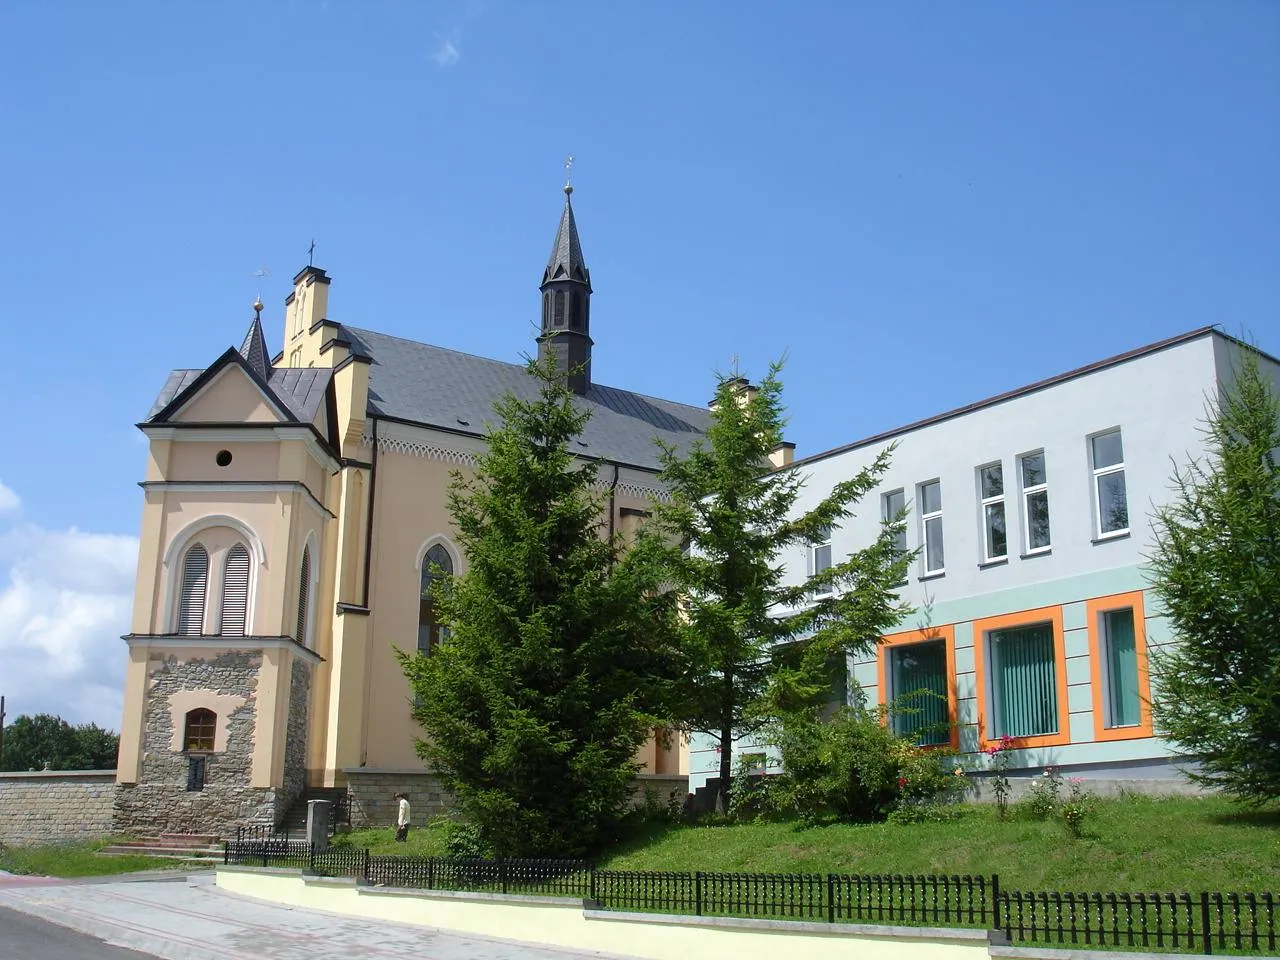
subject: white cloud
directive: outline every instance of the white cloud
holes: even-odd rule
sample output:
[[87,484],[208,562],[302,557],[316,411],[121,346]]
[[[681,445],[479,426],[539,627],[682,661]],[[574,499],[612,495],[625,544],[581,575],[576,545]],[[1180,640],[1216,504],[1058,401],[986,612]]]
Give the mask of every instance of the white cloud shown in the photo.
[[435,49],[430,55],[432,60],[441,68],[449,68],[455,65],[461,58],[461,52],[459,48],[457,38],[442,37],[436,33],[438,43]]
[[73,723],[93,722],[110,729],[118,729],[122,704],[126,648],[120,637],[129,627],[138,540],[131,536],[87,533],[74,528],[58,531],[14,521],[7,528],[0,525],[0,691],[7,695],[6,710],[11,718],[20,714],[54,713]]
[[21,505],[21,501],[17,494],[0,480],[0,516],[17,512]]

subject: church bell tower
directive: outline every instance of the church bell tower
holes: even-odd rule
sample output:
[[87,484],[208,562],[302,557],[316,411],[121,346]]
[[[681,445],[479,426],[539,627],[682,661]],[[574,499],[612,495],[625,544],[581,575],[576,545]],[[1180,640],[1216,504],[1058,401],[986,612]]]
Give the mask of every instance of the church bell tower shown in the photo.
[[538,338],[539,359],[553,358],[557,371],[566,376],[569,388],[579,395],[587,394],[591,382],[591,352],[593,344],[589,331],[591,286],[589,273],[584,261],[571,202],[573,186],[567,181],[564,188],[566,199],[550,258],[541,283],[542,301],[541,331]]

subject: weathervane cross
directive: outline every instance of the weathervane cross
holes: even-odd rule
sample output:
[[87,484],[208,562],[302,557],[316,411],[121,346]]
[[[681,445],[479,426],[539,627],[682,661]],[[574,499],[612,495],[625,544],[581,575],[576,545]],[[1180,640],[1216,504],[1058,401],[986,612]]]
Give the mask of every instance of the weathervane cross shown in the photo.
[[731,354],[730,360],[732,372],[735,377],[739,377],[739,366],[740,358],[739,353],[735,352]]
[[571,174],[574,158],[572,154],[568,154],[564,162],[564,166],[566,174],[566,186],[571,186]]
[[309,267],[313,265],[313,257],[316,244],[314,238],[312,238],[308,250],[308,265]]

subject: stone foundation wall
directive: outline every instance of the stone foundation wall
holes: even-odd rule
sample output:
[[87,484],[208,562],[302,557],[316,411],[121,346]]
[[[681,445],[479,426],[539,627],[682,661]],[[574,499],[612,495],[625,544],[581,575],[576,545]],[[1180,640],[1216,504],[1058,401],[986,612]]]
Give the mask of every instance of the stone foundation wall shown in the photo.
[[[275,788],[249,788],[256,717],[258,675],[263,659],[261,651],[223,652],[210,659],[181,662],[171,657],[151,671],[146,699],[142,765],[137,785],[122,784],[116,798],[116,828],[121,833],[152,834],[167,832],[229,835],[241,824],[274,825],[282,813]],[[187,791],[189,755],[172,749],[174,731],[169,696],[183,690],[209,690],[242,698],[244,703],[218,722],[227,724],[226,751],[207,755],[206,780],[203,791]]]
[[103,838],[113,833],[114,798],[116,794],[115,771],[39,771],[24,773],[0,773],[0,843],[15,845]]
[[[393,796],[398,792],[407,792],[411,805],[413,822],[418,825],[425,824],[431,817],[450,812],[453,799],[443,787],[438,775],[426,771],[357,769],[346,769],[353,829],[394,826],[397,813],[397,802]],[[638,776],[633,783],[633,805],[641,807],[650,795],[656,803],[665,808],[672,803],[677,810],[683,807],[688,788],[688,775],[658,774]]]
[[308,706],[312,669],[310,665],[296,659],[292,664],[289,709],[286,731],[286,741],[283,786],[279,799],[279,810],[282,815],[301,794],[306,784],[306,747],[308,723]]

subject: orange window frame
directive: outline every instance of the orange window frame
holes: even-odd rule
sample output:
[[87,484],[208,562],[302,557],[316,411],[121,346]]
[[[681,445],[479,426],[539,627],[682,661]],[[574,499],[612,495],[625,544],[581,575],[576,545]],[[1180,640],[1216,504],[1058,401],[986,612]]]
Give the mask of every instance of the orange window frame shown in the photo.
[[[1145,738],[1154,736],[1151,710],[1147,647],[1145,635],[1144,592],[1139,590],[1089,600],[1086,604],[1095,741],[1112,741]],[[1139,695],[1140,721],[1136,726],[1107,727],[1103,689],[1104,649],[1101,625],[1102,613],[1129,608],[1133,614]]]
[[887,665],[889,648],[927,642],[944,641],[947,682],[948,715],[951,725],[948,744],[925,745],[925,749],[933,749],[948,746],[954,750],[959,750],[959,736],[955,660],[954,625],[946,625],[896,633],[884,636],[877,647],[877,660],[880,704],[888,703],[888,670]]
[[985,749],[999,743],[1000,737],[990,735],[988,711],[991,685],[987,677],[988,635],[993,631],[1050,622],[1054,640],[1055,677],[1059,726],[1058,733],[1014,738],[1016,749],[1065,745],[1071,742],[1069,706],[1062,610],[1061,606],[1049,606],[973,621],[976,689],[980,748]]

